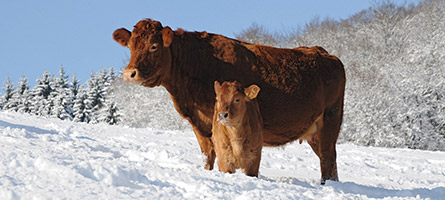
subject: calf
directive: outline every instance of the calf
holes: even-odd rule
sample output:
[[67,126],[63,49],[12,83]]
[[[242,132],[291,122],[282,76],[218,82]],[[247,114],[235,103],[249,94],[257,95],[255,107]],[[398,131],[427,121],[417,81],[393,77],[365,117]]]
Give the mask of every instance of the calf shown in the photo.
[[225,82],[221,85],[218,81],[214,81],[214,86],[216,97],[216,101],[214,111],[212,133],[213,131],[212,139],[214,143],[216,154],[218,161],[219,170],[225,172],[234,173],[237,168],[241,168],[243,173],[249,176],[258,176],[261,157],[263,138],[262,130],[263,126],[262,118],[256,98],[261,88],[256,85],[252,85],[244,89],[239,82]]

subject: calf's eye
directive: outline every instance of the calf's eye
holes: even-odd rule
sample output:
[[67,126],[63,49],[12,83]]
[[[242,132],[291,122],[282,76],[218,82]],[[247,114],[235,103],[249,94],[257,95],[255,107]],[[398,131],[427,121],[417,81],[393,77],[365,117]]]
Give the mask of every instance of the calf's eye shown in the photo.
[[158,48],[158,44],[156,43],[154,44],[150,47],[149,51],[152,52],[156,51]]
[[239,102],[241,100],[239,99],[235,99],[235,102]]

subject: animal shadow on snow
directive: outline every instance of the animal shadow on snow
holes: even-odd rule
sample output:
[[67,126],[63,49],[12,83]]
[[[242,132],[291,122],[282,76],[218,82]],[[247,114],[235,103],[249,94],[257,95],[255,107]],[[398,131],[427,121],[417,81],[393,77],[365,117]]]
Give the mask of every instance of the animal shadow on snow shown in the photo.
[[336,182],[330,181],[325,185],[329,186],[333,186],[335,190],[345,193],[365,195],[370,198],[374,198],[397,197],[414,197],[418,196],[422,198],[437,199],[443,199],[445,195],[445,187],[438,187],[430,189],[426,188],[402,189],[388,189],[375,186],[367,186],[361,185],[351,182]]
[[27,131],[32,132],[39,134],[46,134],[55,135],[59,133],[55,131],[41,129],[36,127],[23,125],[14,124],[0,120],[0,126],[9,127],[13,129],[23,129]]
[[327,181],[325,186],[320,186],[318,181],[304,180],[300,180],[296,178],[292,177],[270,177],[260,176],[259,178],[267,181],[274,182],[278,182],[291,184],[300,186],[312,189],[319,187],[327,187],[332,186],[338,193],[353,194],[364,195],[370,198],[400,197],[414,197],[418,196],[422,198],[437,199],[442,199],[445,195],[445,187],[438,187],[431,189],[425,188],[403,189],[388,189],[380,187],[374,186],[366,186],[351,182],[345,182]]

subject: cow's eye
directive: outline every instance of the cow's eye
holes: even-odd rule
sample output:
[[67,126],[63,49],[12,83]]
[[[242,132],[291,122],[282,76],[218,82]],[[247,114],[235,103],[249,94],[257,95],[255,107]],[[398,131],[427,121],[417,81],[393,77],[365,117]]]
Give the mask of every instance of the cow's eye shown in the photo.
[[238,97],[236,100],[235,98],[235,102],[239,102],[240,100]]
[[156,51],[158,48],[158,44],[156,43],[154,44],[150,47],[149,51],[152,52]]

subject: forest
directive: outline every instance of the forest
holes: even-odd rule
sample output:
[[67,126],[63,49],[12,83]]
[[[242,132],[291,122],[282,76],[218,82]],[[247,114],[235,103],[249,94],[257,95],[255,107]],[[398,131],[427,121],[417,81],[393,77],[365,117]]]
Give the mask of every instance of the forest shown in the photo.
[[92,73],[90,78],[84,86],[80,82],[74,75],[71,82],[62,66],[57,77],[46,72],[44,72],[41,77],[36,80],[37,84],[31,89],[27,79],[23,75],[16,88],[9,78],[6,82],[3,88],[5,94],[1,97],[0,109],[33,114],[41,116],[48,116],[58,118],[62,120],[71,120],[76,122],[97,123],[102,122],[110,124],[117,124],[119,120],[118,108],[109,92],[112,88],[111,83],[118,77],[115,73],[113,68],[101,70],[99,73]]
[[[258,43],[283,48],[294,48],[300,46],[322,46],[331,54],[338,56],[345,66],[347,78],[345,101],[345,111],[339,143],[350,143],[368,146],[438,150],[445,151],[445,0],[426,0],[418,4],[408,4],[399,6],[388,1],[376,3],[371,7],[345,19],[340,20],[315,18],[302,27],[298,27],[291,31],[273,32],[256,23],[235,35],[236,39],[252,43]],[[92,74],[90,79],[83,85],[74,75],[70,80],[62,66],[57,77],[46,72],[36,80],[37,84],[31,89],[25,76],[16,85],[9,80],[3,84],[3,94],[0,98],[0,109],[53,117],[85,123],[102,123],[127,125],[133,127],[147,127],[182,130],[191,128],[187,121],[181,118],[174,109],[168,93],[164,88],[146,88],[123,83],[120,73],[111,68]]]

